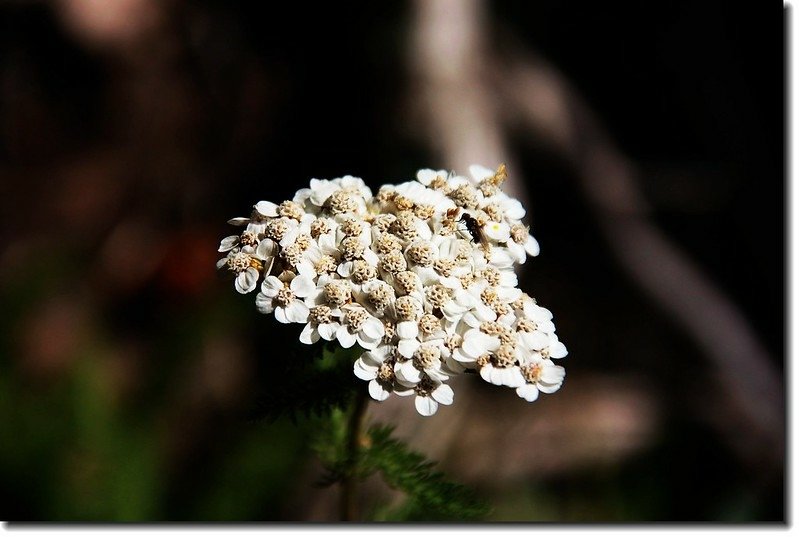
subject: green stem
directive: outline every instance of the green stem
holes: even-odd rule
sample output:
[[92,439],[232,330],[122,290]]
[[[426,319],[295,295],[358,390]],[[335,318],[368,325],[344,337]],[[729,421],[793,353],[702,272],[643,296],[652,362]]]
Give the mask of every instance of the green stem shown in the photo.
[[347,459],[349,466],[348,470],[341,484],[340,517],[344,521],[355,521],[358,516],[356,488],[357,482],[356,469],[361,436],[361,431],[365,417],[368,399],[366,390],[358,390],[352,411],[349,418],[347,433]]

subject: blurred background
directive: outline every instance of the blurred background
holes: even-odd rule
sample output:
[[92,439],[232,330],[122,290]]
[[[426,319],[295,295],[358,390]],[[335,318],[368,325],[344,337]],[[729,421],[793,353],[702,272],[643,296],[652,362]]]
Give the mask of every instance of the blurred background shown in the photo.
[[[358,175],[371,186],[411,179],[419,167],[452,168],[465,173],[469,163],[508,164],[511,190],[523,199],[542,254],[525,266],[521,286],[554,312],[558,333],[569,349],[563,390],[532,404],[470,378],[458,379],[456,404],[424,420],[400,397],[370,406],[370,421],[396,424],[398,436],[440,463],[451,478],[474,487],[493,506],[491,521],[780,521],[784,519],[784,54],[782,5],[736,7],[720,0],[650,4],[451,0],[264,5],[243,2],[128,0],[17,1],[0,3],[0,421],[0,514],[3,521],[336,520],[336,489],[314,487],[320,469],[309,447],[310,427],[306,421],[248,419],[264,387],[275,381],[287,335],[215,270],[218,241],[232,231],[225,220],[246,214],[258,199],[285,200],[311,179]],[[396,499],[388,488],[370,480],[361,488],[363,511]]]

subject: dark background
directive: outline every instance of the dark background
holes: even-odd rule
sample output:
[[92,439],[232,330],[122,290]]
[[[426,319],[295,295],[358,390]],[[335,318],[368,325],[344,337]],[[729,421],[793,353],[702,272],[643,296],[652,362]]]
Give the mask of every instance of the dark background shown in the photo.
[[[296,337],[263,316],[214,269],[218,241],[231,232],[226,219],[245,215],[258,199],[287,200],[312,177],[362,176],[370,186],[411,179],[418,168],[446,166],[408,119],[414,88],[405,48],[415,3],[286,4],[276,7],[244,2],[120,2],[117,8],[88,0],[8,3],[0,6],[0,412],[0,514],[4,520],[336,520],[328,505],[337,491],[316,489],[307,422],[247,420],[260,392],[281,373],[282,345]],[[506,141],[526,186],[533,230],[543,249],[524,274],[522,285],[554,312],[559,334],[569,349],[564,390],[528,406],[510,395],[470,385],[433,419],[445,425],[470,398],[509,418],[499,426],[476,413],[429,450],[447,472],[489,498],[497,520],[614,521],[779,521],[784,519],[783,439],[755,444],[755,457],[734,447],[750,433],[715,380],[721,372],[669,313],[629,278],[596,223],[596,216],[565,160],[520,130],[508,129]],[[578,91],[626,159],[635,164],[652,220],[741,314],[781,379],[785,350],[784,14],[779,3],[734,6],[723,2],[622,3],[493,1],[483,10],[490,38],[501,55],[507,42],[545,57]],[[513,477],[471,463],[485,454],[505,449]],[[412,412],[402,433],[423,452],[430,445]]]

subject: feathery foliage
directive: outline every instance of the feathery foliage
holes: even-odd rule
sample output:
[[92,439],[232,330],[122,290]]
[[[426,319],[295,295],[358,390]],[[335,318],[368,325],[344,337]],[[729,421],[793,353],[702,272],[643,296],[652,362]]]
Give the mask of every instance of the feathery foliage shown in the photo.
[[409,448],[406,444],[392,436],[394,428],[390,426],[376,425],[369,428],[361,437],[355,454],[347,451],[347,413],[336,409],[328,418],[314,447],[325,467],[326,473],[318,485],[327,486],[350,479],[362,480],[378,472],[389,486],[404,493],[406,497],[405,501],[399,508],[379,510],[375,519],[389,521],[479,520],[485,518],[489,511],[489,506],[467,487],[449,481],[442,472],[435,470],[436,463],[428,460],[425,456]]
[[412,450],[402,442],[392,437],[393,427],[387,426],[375,426],[367,431],[368,448],[364,449],[359,460],[360,469],[363,474],[370,474],[378,470],[388,485],[407,494],[407,499],[400,508],[385,514],[386,519],[401,520],[480,520],[489,513],[489,507],[468,488],[460,484],[449,481],[442,472],[435,470],[436,463],[428,460],[421,454]]

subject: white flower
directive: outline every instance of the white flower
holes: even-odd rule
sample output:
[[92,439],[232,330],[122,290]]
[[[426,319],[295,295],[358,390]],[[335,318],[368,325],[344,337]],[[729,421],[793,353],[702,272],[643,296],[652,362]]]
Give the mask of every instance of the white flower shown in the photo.
[[540,251],[540,246],[536,239],[528,233],[522,243],[518,243],[513,240],[507,241],[506,246],[510,254],[517,263],[521,264],[525,262],[528,255],[534,257],[539,255]]
[[492,196],[485,198],[483,205],[497,205],[503,217],[503,221],[509,225],[517,224],[526,215],[526,211],[520,201],[507,195],[503,191]]
[[425,377],[422,381],[411,388],[399,389],[394,389],[397,395],[404,396],[415,395],[415,407],[418,413],[423,416],[432,416],[438,411],[439,404],[448,405],[452,404],[454,396],[452,388],[447,385]]
[[494,176],[495,171],[481,165],[477,164],[473,164],[469,167],[469,171],[473,179],[473,183],[478,183],[483,180],[487,179]]
[[374,349],[381,341],[385,332],[385,328],[383,324],[380,320],[373,316],[363,306],[351,304],[342,308],[343,314],[343,324],[337,329],[336,336],[340,344],[345,348],[350,348],[357,342],[363,349]]
[[523,385],[525,381],[520,368],[518,365],[512,365],[505,367],[501,367],[497,366],[490,361],[480,369],[480,375],[485,381],[498,386],[507,386],[513,388],[517,388]]
[[339,308],[351,302],[352,294],[352,288],[349,280],[339,278],[338,274],[321,274],[316,281],[315,287],[305,298],[305,303],[310,307],[324,305],[328,306],[333,309]]
[[398,361],[395,366],[395,373],[398,381],[402,384],[408,386],[416,385],[421,381],[423,377],[427,377],[437,381],[442,381],[449,377],[442,371],[441,350],[442,345],[435,342],[425,342],[417,347],[410,360],[402,361]]
[[228,254],[217,262],[217,268],[220,269],[226,266],[231,272],[235,273],[234,287],[240,294],[246,294],[254,290],[262,270],[267,275],[274,261],[274,254],[275,246],[274,242],[268,239],[263,240],[254,248],[248,245],[241,247],[229,246],[234,242],[231,237],[226,237],[220,246],[220,251],[228,250]]
[[277,320],[282,323],[306,323],[309,315],[309,309],[302,299],[307,297],[315,288],[313,282],[307,276],[296,276],[290,282],[285,282],[274,276],[268,276],[262,283],[260,292],[256,297],[256,307],[263,313],[274,313]]
[[[359,303],[363,305],[372,314],[376,317],[380,318],[384,317],[393,306],[396,298],[394,288],[383,281],[375,278],[370,278],[362,284],[352,282],[353,293],[357,298]],[[358,276],[359,270],[364,268],[356,264],[353,273],[348,276],[356,280],[361,281],[361,276]],[[369,272],[369,277],[372,274],[365,268],[363,272]]]
[[415,203],[421,205],[431,206],[437,214],[445,213],[446,211],[455,207],[455,203],[443,193],[437,190],[426,188],[429,184],[425,185],[413,181],[399,184],[394,190],[399,194],[409,199]]
[[341,317],[342,313],[340,309],[332,309],[323,305],[310,308],[309,311],[308,322],[300,334],[299,338],[301,342],[309,345],[317,342],[321,338],[327,341],[331,341],[336,338],[337,332],[341,325],[339,321]]
[[365,184],[362,179],[348,175],[341,178],[327,180],[311,179],[309,192],[303,191],[295,201],[302,202],[307,201],[319,208],[326,208],[333,214],[351,213],[356,214],[366,214],[366,201],[372,196],[371,191]]
[[406,320],[397,323],[395,327],[395,333],[398,340],[397,344],[399,354],[405,358],[412,358],[419,348],[422,343],[429,342],[433,343],[439,348],[442,358],[448,357],[450,353],[444,344],[447,333],[442,329],[441,320],[434,315],[428,313],[423,315],[417,320]]
[[472,285],[466,290],[455,290],[453,298],[450,301],[446,302],[441,310],[446,321],[445,329],[448,331],[457,329],[457,327],[461,322],[470,327],[478,327],[482,322],[489,321],[493,321],[497,319],[497,314],[490,307],[485,304],[481,298],[482,292],[488,287],[488,283],[483,280]]
[[394,371],[393,367],[395,347],[388,345],[381,345],[369,351],[364,352],[354,364],[354,372],[357,377],[363,380],[369,381],[369,393],[372,398],[378,401],[382,401],[388,398],[394,390]]
[[489,221],[483,226],[482,231],[484,235],[490,239],[499,243],[505,243],[510,237],[510,227],[506,224],[502,222]]
[[310,225],[315,220],[315,216],[311,214],[304,214],[300,221],[290,218],[282,218],[288,225],[289,229],[285,233],[279,242],[280,246],[285,248],[285,247],[294,243],[300,234],[310,235]]
[[450,174],[445,170],[422,169],[417,172],[416,177],[419,182],[420,183],[425,186],[429,186],[435,179],[439,179],[445,182]]
[[480,358],[497,350],[501,345],[499,337],[487,334],[478,329],[471,329],[465,332],[461,346],[455,349],[452,355],[455,360],[464,364],[472,365],[477,363]]
[[542,349],[536,349],[533,355],[544,358],[560,359],[567,356],[568,352],[564,344],[558,340],[557,336],[554,332],[547,334],[548,340]]
[[[531,299],[524,300],[524,309],[516,312],[520,314],[515,324],[515,328],[518,330],[520,338],[526,348],[532,350],[540,351],[548,347],[551,343],[550,334],[554,334],[555,328],[552,318],[552,313],[547,309],[539,306]],[[559,354],[566,348],[560,349],[561,344],[556,346],[554,354]]]
[[548,393],[553,393],[560,388],[565,377],[565,369],[561,366],[555,365],[550,360],[534,357],[521,367],[521,371],[525,380],[525,384],[516,388],[516,392],[518,396],[529,402],[533,402],[538,398],[539,392]]

